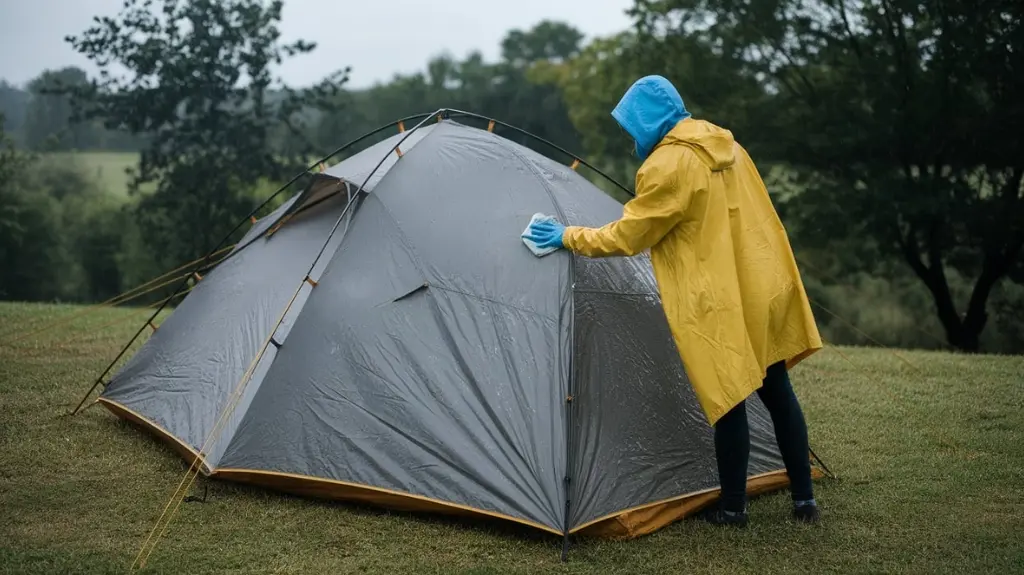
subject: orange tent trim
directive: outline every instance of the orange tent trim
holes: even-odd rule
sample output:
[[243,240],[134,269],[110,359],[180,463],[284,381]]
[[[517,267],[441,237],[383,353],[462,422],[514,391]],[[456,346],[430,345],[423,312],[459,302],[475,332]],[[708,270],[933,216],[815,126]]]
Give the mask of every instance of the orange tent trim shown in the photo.
[[[289,473],[250,469],[220,468],[212,469],[196,450],[168,432],[164,427],[115,401],[99,397],[96,401],[119,417],[130,421],[148,430],[168,443],[191,464],[198,458],[205,476],[263,487],[312,498],[365,502],[385,508],[410,512],[427,512],[463,516],[483,516],[510,521],[562,536],[562,531],[530,520],[410,493],[354,483]],[[569,533],[604,539],[630,539],[649,534],[698,511],[717,500],[720,489],[714,488],[686,494],[673,498],[615,512],[572,529]],[[753,476],[748,481],[748,493],[752,496],[784,488],[790,483],[784,469]],[[824,475],[817,469],[812,467],[814,478],[820,478]]]

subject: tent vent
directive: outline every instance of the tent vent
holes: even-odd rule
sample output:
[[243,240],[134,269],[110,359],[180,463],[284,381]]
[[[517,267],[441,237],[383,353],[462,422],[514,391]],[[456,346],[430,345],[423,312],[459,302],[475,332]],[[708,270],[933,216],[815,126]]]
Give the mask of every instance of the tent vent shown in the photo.
[[419,292],[428,288],[429,284],[425,282],[419,286],[412,290],[408,292],[393,299],[392,302],[393,303],[400,301],[409,297]]

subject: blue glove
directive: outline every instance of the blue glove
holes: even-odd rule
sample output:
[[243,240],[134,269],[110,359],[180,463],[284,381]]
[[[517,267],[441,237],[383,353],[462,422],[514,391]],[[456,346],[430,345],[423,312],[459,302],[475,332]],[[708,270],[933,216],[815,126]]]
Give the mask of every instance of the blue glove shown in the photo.
[[535,243],[539,249],[556,248],[560,249],[565,247],[563,241],[565,226],[559,222],[553,221],[540,221],[530,225],[527,235],[522,236],[526,239]]

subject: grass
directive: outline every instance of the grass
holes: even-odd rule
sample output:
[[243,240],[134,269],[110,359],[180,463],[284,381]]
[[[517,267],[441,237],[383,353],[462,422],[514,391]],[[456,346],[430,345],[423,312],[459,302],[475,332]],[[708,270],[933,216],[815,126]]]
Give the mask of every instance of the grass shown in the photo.
[[100,190],[115,197],[123,198],[127,197],[130,178],[125,172],[125,168],[133,168],[137,166],[140,154],[132,152],[85,151],[79,152],[56,152],[47,155],[45,161],[64,164],[72,164],[79,168],[86,176],[95,181]]
[[[788,493],[754,499],[751,525],[746,531],[717,530],[695,522],[680,522],[650,536],[627,542],[575,541],[568,564],[559,562],[559,540],[515,528],[392,513],[365,507],[312,501],[216,482],[209,483],[209,501],[185,504],[151,558],[148,573],[539,573],[1024,573],[1024,385],[1024,357],[966,357],[937,353],[903,352],[913,368],[881,349],[843,349],[822,351],[794,372],[794,382],[809,419],[813,446],[840,478],[819,483],[817,495],[823,507],[824,523],[810,528],[787,522]],[[124,573],[186,468],[181,459],[161,444],[95,406],[74,418],[62,417],[146,315],[141,311],[107,310],[63,328],[12,343],[9,334],[74,311],[68,307],[0,303],[0,503],[0,573]]]
[[[63,165],[72,165],[97,184],[99,190],[115,198],[128,199],[128,190],[131,178],[125,171],[126,168],[134,168],[138,166],[139,154],[134,152],[90,151],[77,151],[73,152],[57,152],[46,154],[44,162],[59,163]],[[262,200],[274,193],[281,184],[263,179],[252,188],[253,197]],[[156,183],[148,183],[142,186],[143,193],[156,189]]]

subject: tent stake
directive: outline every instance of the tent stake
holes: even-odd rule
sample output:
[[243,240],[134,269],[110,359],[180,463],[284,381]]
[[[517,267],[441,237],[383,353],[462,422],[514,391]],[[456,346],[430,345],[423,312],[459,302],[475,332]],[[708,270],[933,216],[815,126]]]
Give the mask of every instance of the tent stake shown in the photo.
[[832,472],[831,472],[827,466],[817,454],[809,447],[810,454],[814,459],[822,468],[825,472],[827,476],[835,480],[838,477]]

